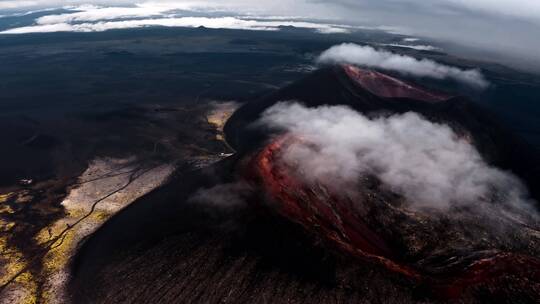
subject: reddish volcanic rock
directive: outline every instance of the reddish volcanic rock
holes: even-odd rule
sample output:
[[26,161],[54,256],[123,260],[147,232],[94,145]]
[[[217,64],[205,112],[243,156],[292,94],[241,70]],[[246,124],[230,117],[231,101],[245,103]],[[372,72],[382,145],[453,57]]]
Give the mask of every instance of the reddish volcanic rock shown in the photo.
[[[437,274],[430,271],[424,266],[413,261],[408,261],[393,242],[397,242],[390,234],[380,233],[386,229],[374,229],[372,220],[368,219],[362,204],[369,204],[367,197],[378,195],[371,193],[360,193],[355,201],[348,196],[339,194],[322,183],[311,184],[301,180],[294,167],[282,161],[280,155],[282,151],[301,139],[291,135],[285,135],[276,139],[262,149],[250,162],[250,169],[258,183],[271,199],[271,204],[282,216],[300,225],[310,234],[346,255],[382,265],[392,272],[398,273],[420,284],[430,286],[434,293],[445,298],[458,298],[464,291],[476,286],[490,284],[495,281],[509,277],[522,278],[530,288],[540,289],[540,260],[531,256],[515,253],[507,253],[494,250],[487,252],[476,252],[472,249],[460,256],[447,259],[453,261],[436,262]],[[394,215],[388,214],[387,220],[378,222],[379,225],[393,225]],[[439,246],[435,243],[438,236],[434,233],[433,247]],[[430,257],[420,258],[420,261],[427,261]],[[410,219],[411,225],[415,225],[414,220]],[[392,236],[399,239],[400,235]],[[423,224],[430,226],[430,222]]]
[[513,276],[525,282],[525,288],[530,288],[532,293],[540,293],[540,259],[533,257],[519,254],[507,253],[499,253],[489,257],[473,261],[470,265],[460,273],[454,274],[443,280],[438,280],[433,284],[433,288],[439,291],[448,298],[458,298],[466,289],[474,287],[477,285],[497,285],[493,282]]
[[411,276],[416,277],[416,273],[407,267],[397,264],[392,261],[394,254],[384,240],[367,226],[365,222],[355,213],[353,203],[350,199],[330,193],[328,189],[321,184],[316,187],[307,186],[290,174],[291,169],[279,161],[279,151],[298,139],[288,136],[284,136],[271,143],[257,155],[250,167],[255,170],[264,188],[273,198],[277,205],[278,211],[287,218],[301,225],[308,230],[331,241],[335,246],[351,255],[372,261],[380,262],[395,271]]
[[366,70],[350,65],[342,67],[348,76],[362,87],[377,96],[391,98],[407,98],[430,102],[437,102],[447,100],[451,97],[450,96],[427,91],[419,87],[405,82],[387,75],[371,70]]

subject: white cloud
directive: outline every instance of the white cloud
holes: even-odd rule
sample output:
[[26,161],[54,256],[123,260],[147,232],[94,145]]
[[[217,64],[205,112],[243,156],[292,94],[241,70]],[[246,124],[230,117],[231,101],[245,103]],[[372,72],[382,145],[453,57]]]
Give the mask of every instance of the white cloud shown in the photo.
[[20,10],[42,8],[60,8],[68,6],[93,5],[103,5],[107,6],[116,5],[133,5],[134,3],[138,3],[141,1],[133,0],[0,0],[0,10]]
[[342,63],[352,64],[395,71],[405,74],[420,77],[428,77],[436,79],[450,79],[481,89],[486,88],[489,84],[478,70],[474,69],[469,70],[465,70],[441,64],[429,59],[417,59],[409,56],[397,54],[382,50],[378,50],[368,46],[364,46],[348,43],[334,46],[322,53],[318,58],[318,62],[331,64]]
[[189,202],[193,203],[204,204],[213,207],[228,208],[233,207],[237,207],[245,205],[246,199],[253,194],[254,190],[248,183],[240,181],[235,183],[219,184],[210,188],[202,188],[197,191],[189,198]]
[[419,38],[404,38],[403,41],[406,42],[416,42],[420,40]]
[[379,45],[386,46],[390,46],[397,47],[408,48],[418,50],[428,51],[439,50],[440,48],[429,45],[418,45],[400,44],[393,43],[391,44],[381,44]]
[[476,149],[467,141],[459,138],[448,126],[431,122],[414,113],[409,113],[387,117],[369,118],[345,106],[324,106],[316,108],[307,108],[296,103],[280,103],[265,111],[259,124],[286,131],[299,139],[280,153],[280,160],[293,167],[306,182],[321,183],[341,193],[353,192],[364,173],[375,175],[386,187],[407,198],[407,206],[414,210],[432,209],[444,212],[454,207],[474,207],[483,208],[484,204],[500,204],[512,209],[529,210],[531,201],[525,187],[518,178],[511,174],[487,165]]
[[489,0],[444,0],[442,1],[459,8],[464,8],[475,11],[493,14],[497,14],[503,16],[510,16],[520,18],[524,18],[540,23],[540,1],[534,0],[495,0],[497,1]]
[[382,23],[409,29],[409,35],[452,43],[446,45],[445,51],[482,60],[508,64],[524,69],[534,71],[540,70],[540,53],[537,51],[540,47],[540,11],[540,0],[440,0],[436,1],[414,0],[334,0],[326,3],[332,3],[344,20],[363,19],[373,25]]
[[45,25],[31,26],[16,28],[7,30],[0,32],[0,34],[13,34],[36,33],[58,32],[67,31],[72,31],[74,26],[66,23],[62,23],[60,24],[51,24]]
[[94,5],[100,5],[106,7],[144,7],[152,9],[159,7],[166,9],[182,9],[205,12],[212,11],[225,11],[240,14],[250,13],[260,15],[267,15],[271,14],[280,16],[289,15],[294,12],[299,13],[304,17],[339,17],[321,5],[314,3],[309,0],[302,0],[298,1],[294,0],[263,0],[259,1],[245,0],[222,1],[214,0],[184,0],[182,1],[174,0],[86,0],[8,0],[0,0],[0,10],[11,10],[15,9],[19,10],[32,8],[53,7],[57,8],[69,6]]
[[34,25],[5,30],[2,34],[13,34],[67,31],[86,32],[102,31],[113,29],[135,28],[148,26],[191,27],[204,26],[210,28],[249,29],[250,30],[275,30],[280,26],[291,26],[316,30],[322,33],[347,33],[354,27],[347,25],[330,24],[326,22],[311,22],[304,19],[295,19],[291,17],[267,16],[236,12],[234,17],[219,15],[212,17],[200,17],[186,16],[186,14],[198,12],[210,13],[221,9],[225,9],[229,6],[197,1],[188,1],[186,2],[143,2],[130,7],[120,6],[105,7],[92,5],[84,5],[65,7],[64,8],[73,12],[47,15],[37,18]]
[[82,22],[107,20],[127,18],[136,18],[160,16],[164,13],[169,10],[168,8],[158,7],[85,7],[83,11],[53,15],[49,15],[41,17],[36,20],[36,23],[40,25],[65,23]]
[[37,6],[39,2],[35,1],[25,1],[21,0],[19,1],[0,1],[0,9],[14,9],[18,8],[27,7]]
[[[214,0],[189,0],[185,1],[169,0],[156,0],[150,1],[136,0],[21,0],[2,0],[0,4],[0,9],[21,9],[19,8],[53,6],[60,7],[68,5],[93,4],[108,5],[132,5],[142,3],[147,3],[154,7],[158,5],[169,6],[179,5],[192,7],[209,8],[260,11],[270,11],[284,13],[289,12],[300,12],[304,17],[310,10],[320,16],[332,14],[336,11],[328,7],[334,4],[344,4],[350,11],[353,6],[366,9],[378,6],[382,6],[392,10],[392,6],[401,7],[405,4],[411,11],[420,7],[436,12],[445,11],[452,9],[467,10],[501,16],[509,16],[517,18],[526,18],[535,22],[540,22],[540,2],[536,0],[447,0],[431,1],[427,2],[422,0],[388,0],[384,1],[366,0],[336,0],[328,1],[298,0],[251,1],[247,0],[220,1]],[[326,9],[320,9],[316,7],[326,7]]]
[[233,17],[217,17],[213,18],[205,17],[181,17],[179,18],[169,18],[141,19],[117,21],[104,21],[92,23],[48,23],[10,29],[0,32],[0,34],[17,34],[34,33],[57,32],[67,31],[78,32],[96,32],[117,29],[136,28],[152,26],[179,27],[196,27],[203,26],[209,28],[215,28],[253,30],[278,30],[280,26],[291,26],[301,28],[312,29],[324,33],[348,32],[349,28],[345,26],[298,21],[276,21],[250,20]]
[[477,15],[482,14],[497,17],[508,17],[516,19],[527,20],[540,24],[540,2],[536,0],[440,0],[434,1],[414,0],[333,0],[327,2],[330,3],[340,5],[353,12],[357,12],[363,9],[369,12],[386,10],[391,11],[407,9],[409,12],[401,12],[405,15],[410,12],[420,12],[435,15],[457,16],[462,15],[467,12],[472,13]]

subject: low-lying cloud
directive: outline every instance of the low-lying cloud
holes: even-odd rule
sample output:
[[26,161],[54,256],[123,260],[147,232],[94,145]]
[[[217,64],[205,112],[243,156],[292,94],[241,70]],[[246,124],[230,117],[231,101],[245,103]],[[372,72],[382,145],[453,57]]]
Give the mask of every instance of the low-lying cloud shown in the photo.
[[317,62],[325,64],[339,64],[344,63],[357,65],[394,71],[404,74],[419,77],[427,77],[441,80],[445,79],[449,79],[480,89],[488,88],[489,84],[480,71],[476,69],[463,70],[459,68],[441,64],[429,59],[417,59],[410,56],[397,54],[383,50],[379,50],[369,46],[362,46],[351,43],[343,43],[345,44],[336,45],[325,51],[318,57]]
[[73,12],[58,14],[47,15],[36,19],[37,25],[81,22],[87,22],[119,19],[132,18],[140,18],[161,16],[171,10],[172,8],[164,6],[147,6],[139,5],[132,7],[106,7],[90,6],[76,7]]
[[419,38],[407,37],[409,38],[404,38],[403,41],[406,42],[416,42],[420,40]]
[[487,204],[496,204],[518,210],[529,210],[531,202],[527,189],[517,177],[510,173],[488,165],[476,149],[470,143],[456,135],[448,126],[431,122],[416,113],[409,113],[387,117],[369,118],[345,106],[324,106],[316,108],[308,108],[296,103],[280,103],[265,111],[259,123],[274,129],[285,131],[301,139],[283,151],[281,160],[294,167],[307,182],[321,183],[345,193],[347,187],[353,192],[361,177],[367,174],[375,176],[392,191],[405,197],[409,208],[416,210],[432,210],[445,212],[455,207],[483,208]]
[[408,48],[413,49],[421,51],[431,51],[440,50],[440,48],[429,45],[423,45],[405,44],[392,43],[390,44],[382,44],[380,45],[387,46],[395,47]]
[[219,184],[210,188],[202,188],[197,191],[189,198],[189,202],[206,205],[210,207],[225,208],[243,207],[248,199],[253,193],[253,188],[248,183],[241,181],[232,183]]
[[199,27],[250,30],[277,30],[283,26],[290,26],[299,28],[310,29],[323,33],[347,33],[356,28],[350,25],[333,24],[328,22],[314,22],[292,17],[287,18],[283,17],[268,18],[268,16],[261,16],[250,14],[245,15],[237,13],[232,16],[219,11],[213,12],[220,7],[213,8],[206,6],[199,7],[197,3],[188,2],[172,3],[162,3],[144,2],[129,7],[117,6],[105,7],[88,5],[73,7],[64,7],[67,13],[45,15],[36,19],[34,24],[22,27],[15,27],[4,30],[0,34],[15,34],[61,32],[97,32],[115,29],[137,28],[153,26],[176,27]]
[[56,23],[35,25],[10,29],[0,32],[0,34],[16,34],[35,33],[58,32],[97,32],[115,29],[137,28],[154,26],[173,27],[204,27],[214,29],[231,29],[250,30],[269,31],[278,30],[283,26],[290,26],[315,30],[321,33],[341,33],[350,31],[345,27],[332,25],[307,22],[291,21],[271,21],[247,20],[234,17],[217,17],[213,18],[207,17],[183,17],[179,18],[164,18],[118,21],[111,21],[91,23]]

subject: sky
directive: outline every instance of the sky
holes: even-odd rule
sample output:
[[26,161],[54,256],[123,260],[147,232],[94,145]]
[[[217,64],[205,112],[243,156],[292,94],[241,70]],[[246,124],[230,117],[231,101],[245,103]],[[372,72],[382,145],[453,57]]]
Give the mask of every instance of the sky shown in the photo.
[[[384,29],[417,37],[423,37],[453,43],[502,55],[528,65],[536,65],[540,60],[540,19],[540,1],[536,0],[352,0],[263,0],[254,1],[240,0],[221,1],[211,0],[201,1],[193,0],[183,1],[161,0],[114,0],[110,1],[96,0],[0,0],[0,15],[8,15],[16,11],[21,12],[40,9],[85,5],[88,13],[77,16],[59,16],[40,21],[41,28],[34,28],[40,31],[57,27],[67,30],[89,31],[96,27],[73,27],[72,23],[88,21],[95,22],[110,21],[116,16],[124,16],[122,10],[131,18],[170,19],[169,10],[177,9],[201,12],[227,12],[231,14],[279,17],[292,20],[299,17],[310,19],[327,19],[336,24],[354,24]],[[99,24],[104,30],[108,28],[146,26],[142,21],[133,22],[130,18],[131,23],[115,24]],[[153,22],[158,25],[168,24],[172,26],[185,24],[186,20],[174,21],[162,20]],[[322,32],[346,31],[346,27],[327,27]],[[262,24],[250,29],[271,29],[276,24]],[[109,10],[90,9],[89,5],[108,6]],[[237,28],[253,27],[251,25],[239,24]]]

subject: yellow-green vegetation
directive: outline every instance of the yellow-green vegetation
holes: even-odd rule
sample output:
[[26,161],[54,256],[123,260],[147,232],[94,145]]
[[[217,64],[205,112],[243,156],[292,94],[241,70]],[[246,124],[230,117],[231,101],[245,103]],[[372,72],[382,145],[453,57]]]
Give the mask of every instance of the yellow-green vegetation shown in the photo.
[[3,203],[7,201],[13,194],[14,193],[7,193],[5,194],[0,194],[0,203]]
[[9,193],[5,194],[0,194],[0,213],[9,213],[11,214],[15,212],[5,203],[13,196],[13,193]]
[[17,278],[11,283],[19,291],[20,297],[17,303],[29,304],[37,302],[37,284],[33,276],[30,271],[20,272],[27,268],[27,262],[20,251],[7,245],[7,241],[5,237],[0,238],[0,247],[2,254],[0,257],[0,265],[2,270],[0,273],[0,285],[5,285],[10,280],[15,277]]
[[[0,236],[0,286],[4,285],[14,278],[16,279],[11,283],[18,291],[19,298],[17,299],[17,303],[27,304],[36,303],[37,284],[33,276],[30,271],[23,271],[27,268],[28,264],[23,255],[18,248],[9,245],[8,240],[10,234],[6,233]],[[12,198],[17,197],[17,204],[20,194],[12,192],[10,193],[0,194],[0,213],[14,214],[15,212],[10,206],[6,204]],[[0,232],[8,232],[15,226],[14,222],[9,221],[0,218]]]
[[[60,236],[60,235],[65,227],[55,224],[51,227],[47,227],[40,232],[36,238],[38,242],[41,241],[40,244],[44,246],[50,246],[50,249],[43,259],[43,266],[45,271],[52,271],[61,269],[65,264],[69,258],[69,249],[72,245],[74,236],[74,232],[69,230]],[[49,230],[52,233],[49,235]]]
[[237,104],[230,102],[226,102],[215,105],[215,109],[208,113],[206,118],[208,123],[214,127],[217,132],[216,136],[216,140],[220,141],[224,141],[225,139],[223,134],[223,130],[225,125],[227,121],[232,115],[237,108]]
[[26,292],[20,300],[20,304],[33,304],[37,303],[37,293],[38,293],[36,281],[34,277],[30,272],[31,271],[26,271],[17,277],[15,281],[17,283],[22,287],[23,287]]
[[26,263],[24,263],[24,259],[22,254],[17,250],[7,245],[7,240],[3,237],[0,241],[0,247],[2,250],[2,254],[0,257],[0,265],[2,265],[2,269],[1,273],[2,275],[0,279],[0,285],[4,285],[15,275],[21,271],[26,267]]
[[[35,237],[38,244],[45,246],[49,245],[51,249],[46,255],[43,262],[44,270],[48,272],[57,271],[63,268],[67,263],[80,238],[84,236],[84,232],[81,232],[81,226],[75,226],[67,230],[67,224],[73,223],[79,219],[87,215],[89,211],[82,209],[76,209],[74,210],[70,210],[67,217],[60,220],[52,225],[41,230],[39,234]],[[106,221],[111,215],[110,213],[100,210],[95,210],[86,220],[97,225],[99,225]]]
[[[15,225],[15,223],[13,222],[8,222],[0,221],[0,232],[6,232],[12,229]],[[0,249],[1,251],[1,246]]]
[[[48,246],[51,248],[43,258],[43,275],[50,277],[51,275],[61,273],[65,268],[69,261],[81,238],[88,234],[82,231],[82,226],[66,226],[71,225],[78,220],[88,215],[90,210],[80,209],[69,210],[66,217],[56,222],[52,225],[41,230],[38,234],[35,239],[42,246]],[[113,215],[103,210],[95,210],[85,219],[85,223],[90,223],[96,226],[100,225]],[[44,303],[49,303],[54,302],[53,293],[48,290],[44,290],[40,297]]]

